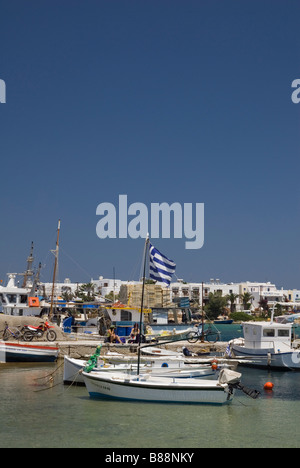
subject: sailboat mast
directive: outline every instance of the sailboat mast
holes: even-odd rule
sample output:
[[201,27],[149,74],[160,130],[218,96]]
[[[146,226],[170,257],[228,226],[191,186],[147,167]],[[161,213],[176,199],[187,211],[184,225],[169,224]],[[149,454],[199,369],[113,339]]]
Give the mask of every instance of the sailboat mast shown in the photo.
[[138,360],[137,375],[139,375],[140,371],[140,367],[141,347],[142,330],[143,322],[143,318],[144,298],[145,287],[146,271],[147,255],[149,240],[149,234],[147,234],[146,243],[145,241],[144,257],[143,278],[142,293],[141,302],[140,323],[139,329],[140,333],[139,333],[138,354]]
[[55,256],[55,260],[53,276],[52,290],[51,299],[50,318],[51,321],[53,313],[54,295],[55,285],[57,269],[58,260],[59,246],[60,228],[61,222],[59,219],[58,226],[57,235],[56,248],[53,252]]

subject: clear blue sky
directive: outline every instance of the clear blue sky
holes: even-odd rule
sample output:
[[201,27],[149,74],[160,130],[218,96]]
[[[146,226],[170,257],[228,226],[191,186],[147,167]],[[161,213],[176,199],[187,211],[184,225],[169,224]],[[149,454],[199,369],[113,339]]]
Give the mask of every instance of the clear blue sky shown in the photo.
[[4,280],[8,271],[23,271],[31,240],[35,243],[36,265],[40,260],[44,264],[42,280],[50,281],[53,261],[49,252],[55,245],[57,221],[62,220],[59,280],[70,277],[72,281],[87,281],[100,275],[112,277],[114,267],[117,279],[138,279],[144,242],[140,239],[99,239],[96,235],[96,207],[102,202],[117,203],[119,194],[127,194],[129,203],[141,202],[149,206],[153,202],[205,203],[205,244],[201,250],[185,250],[182,239],[156,239],[155,246],[177,263],[177,276],[188,281],[205,281],[212,277],[225,281],[273,281],[279,287],[300,288],[299,144],[300,140],[300,106],[291,102],[291,82],[300,77],[299,0],[42,0],[2,0],[0,19],[0,78],[6,81],[8,103],[0,105],[1,211],[0,276]]

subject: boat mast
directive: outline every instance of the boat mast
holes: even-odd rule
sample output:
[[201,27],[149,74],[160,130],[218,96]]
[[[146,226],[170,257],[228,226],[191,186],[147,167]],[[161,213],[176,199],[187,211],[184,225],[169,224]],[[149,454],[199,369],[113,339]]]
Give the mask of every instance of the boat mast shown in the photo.
[[51,321],[53,313],[54,293],[56,277],[57,267],[58,262],[59,244],[60,228],[61,222],[59,219],[58,225],[57,236],[56,249],[51,253],[54,253],[55,257],[55,261],[54,268],[53,277],[52,290],[51,299],[50,316],[49,318]]
[[204,284],[202,281],[202,331],[201,342],[204,343],[204,293],[203,295],[204,291]]
[[138,359],[137,374],[138,376],[140,372],[141,342],[142,335],[143,317],[144,297],[145,286],[146,272],[147,254],[149,242],[149,234],[147,234],[147,237],[145,242],[144,257],[143,278],[142,293],[141,302],[140,323],[139,329],[140,333],[139,332],[138,353]]
[[31,248],[29,257],[27,259],[27,268],[24,274],[23,284],[22,287],[25,288],[27,287],[27,282],[29,277],[33,276],[33,272],[32,265],[34,260],[33,253],[33,247],[34,245],[32,241],[31,246]]

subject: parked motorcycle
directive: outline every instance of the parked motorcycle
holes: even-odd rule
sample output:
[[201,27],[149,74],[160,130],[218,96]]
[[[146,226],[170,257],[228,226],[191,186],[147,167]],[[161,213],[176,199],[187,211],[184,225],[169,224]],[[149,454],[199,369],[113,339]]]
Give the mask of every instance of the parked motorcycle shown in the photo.
[[42,323],[37,327],[36,327],[29,325],[25,325],[23,331],[23,339],[28,342],[33,340],[33,338],[42,338],[46,332],[46,337],[48,341],[52,342],[56,340],[57,336],[56,332],[53,330],[55,326],[51,326],[47,321]]

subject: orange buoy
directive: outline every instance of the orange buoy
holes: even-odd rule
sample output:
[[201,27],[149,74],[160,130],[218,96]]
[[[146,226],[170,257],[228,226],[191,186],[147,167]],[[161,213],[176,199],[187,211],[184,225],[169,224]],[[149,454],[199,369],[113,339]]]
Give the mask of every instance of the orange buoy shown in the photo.
[[212,362],[212,368],[213,370],[217,370],[218,368],[218,362],[215,358]]
[[266,384],[265,382],[264,389],[267,390],[273,390],[274,384],[271,382],[267,382]]
[[40,305],[39,298],[37,297],[29,297],[28,300],[29,307],[39,307]]

